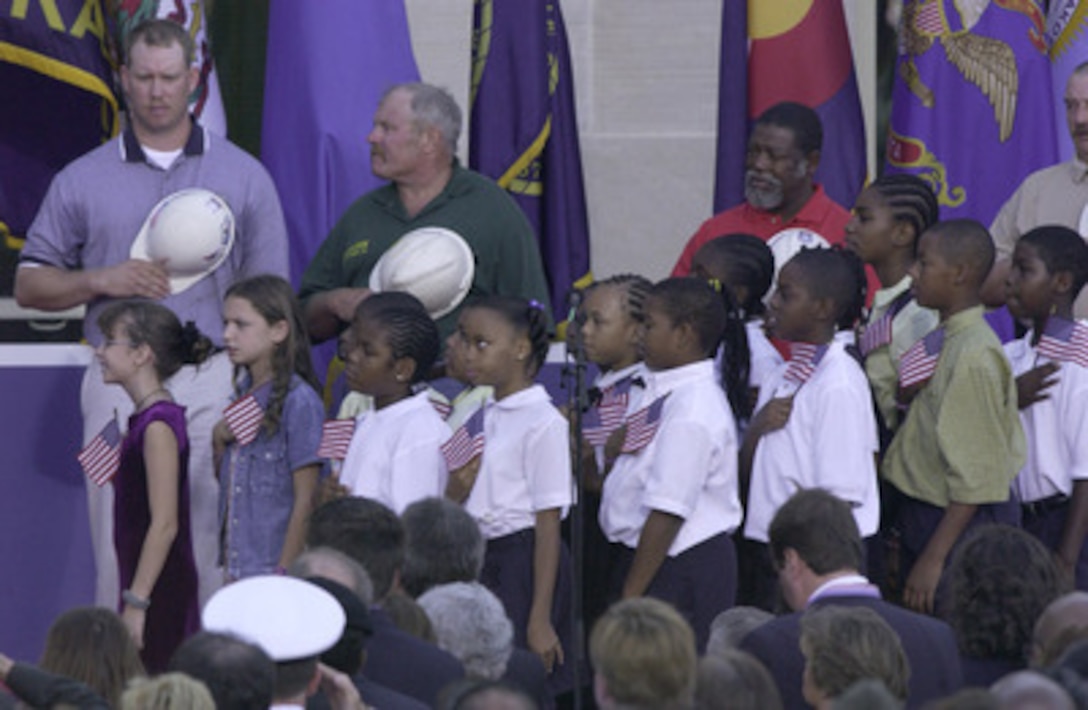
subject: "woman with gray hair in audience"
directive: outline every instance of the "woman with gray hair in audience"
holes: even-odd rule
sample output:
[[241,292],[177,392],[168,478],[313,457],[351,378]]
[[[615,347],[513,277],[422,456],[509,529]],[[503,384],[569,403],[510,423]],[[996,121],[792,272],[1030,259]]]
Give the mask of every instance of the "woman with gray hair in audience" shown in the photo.
[[433,587],[418,598],[418,602],[430,618],[439,646],[462,662],[467,676],[492,680],[503,677],[513,646],[513,627],[500,600],[484,586],[476,582],[456,582]]

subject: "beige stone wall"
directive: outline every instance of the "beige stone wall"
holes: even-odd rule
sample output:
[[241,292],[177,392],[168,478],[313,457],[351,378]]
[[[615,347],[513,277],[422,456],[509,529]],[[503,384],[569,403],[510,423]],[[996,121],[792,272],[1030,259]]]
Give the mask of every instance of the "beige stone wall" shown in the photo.
[[[574,66],[581,143],[590,216],[593,270],[600,277],[630,270],[657,279],[667,275],[687,238],[712,211],[718,62],[721,3],[743,0],[561,0]],[[424,80],[445,86],[466,107],[468,87],[472,0],[406,0],[417,62]],[[870,0],[846,0],[867,116],[871,116],[874,65],[871,31],[875,3]]]

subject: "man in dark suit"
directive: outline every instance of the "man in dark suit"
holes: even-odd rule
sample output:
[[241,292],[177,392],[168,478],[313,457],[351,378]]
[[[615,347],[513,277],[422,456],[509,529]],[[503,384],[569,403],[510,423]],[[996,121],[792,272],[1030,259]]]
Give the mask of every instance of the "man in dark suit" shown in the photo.
[[464,677],[463,666],[452,656],[435,645],[401,631],[381,604],[397,586],[404,557],[405,534],[403,526],[394,512],[379,502],[364,498],[348,497],[329,502],[316,509],[310,518],[307,539],[308,547],[331,547],[362,565],[373,583],[373,601],[369,613],[373,634],[367,642],[368,654],[361,673],[372,682],[413,698],[428,706],[434,706],[443,687]]
[[773,675],[786,708],[807,708],[801,692],[804,660],[799,647],[801,617],[806,609],[832,604],[868,607],[882,617],[898,634],[911,666],[907,708],[920,707],[930,700],[950,695],[962,686],[962,677],[959,656],[952,630],[944,622],[903,609],[882,600],[878,588],[859,573],[864,557],[862,540],[849,505],[822,489],[799,491],[776,512],[769,531],[770,551],[777,569],[784,599],[795,612],[770,621],[754,630],[742,641],[740,648],[756,656]]

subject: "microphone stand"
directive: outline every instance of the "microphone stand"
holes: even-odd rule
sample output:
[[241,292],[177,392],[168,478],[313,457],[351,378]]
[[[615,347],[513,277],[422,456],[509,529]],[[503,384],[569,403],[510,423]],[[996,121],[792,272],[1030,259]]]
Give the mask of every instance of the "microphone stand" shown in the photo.
[[573,455],[572,469],[576,490],[575,504],[570,517],[570,540],[572,567],[571,604],[574,627],[574,646],[571,650],[574,690],[573,701],[575,710],[582,710],[582,677],[585,645],[588,641],[585,633],[583,593],[586,511],[583,488],[583,457],[585,445],[583,434],[583,412],[589,407],[589,398],[586,383],[587,360],[583,343],[579,315],[583,293],[575,288],[568,296],[568,307],[566,350],[567,363],[564,368],[564,378],[574,378],[570,404],[571,430],[574,440],[572,449]]

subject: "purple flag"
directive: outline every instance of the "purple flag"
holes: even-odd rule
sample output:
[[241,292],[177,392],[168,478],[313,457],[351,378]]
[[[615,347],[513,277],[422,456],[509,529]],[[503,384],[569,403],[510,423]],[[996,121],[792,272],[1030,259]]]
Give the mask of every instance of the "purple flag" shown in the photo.
[[564,24],[558,0],[520,0],[516,2],[475,1],[469,156],[469,166],[494,179],[515,198],[533,226],[538,239],[557,320],[562,320],[569,289],[589,284],[589,238],[571,68]]
[[1051,67],[1043,37],[1043,18],[1037,4],[1030,0],[1006,7],[998,3],[980,3],[960,13],[954,0],[905,0],[903,9],[900,43],[887,148],[888,171],[916,173],[932,185],[940,203],[942,219],[972,218],[989,225],[1001,206],[1030,173],[1058,161],[1052,101]]
[[720,71],[718,156],[715,208],[718,212],[742,201],[748,125],[773,104],[790,100],[812,107],[821,117],[824,133],[823,146],[816,178],[833,200],[842,205],[852,205],[866,175],[865,130],[842,0],[813,2],[789,22],[782,22],[783,11],[777,3],[733,0],[723,3]]
[[[118,133],[118,102],[113,93],[112,70],[103,11],[99,0],[56,0],[47,6],[40,3],[7,3],[0,15],[0,114],[0,248],[19,249],[55,173],[72,160]],[[2,289],[10,294],[10,283]]]
[[723,211],[744,201],[744,168],[746,160],[748,128],[748,1],[723,2],[719,72],[718,122],[717,143],[717,168],[714,201],[714,213]]
[[412,51],[403,0],[364,2],[357,0],[323,0],[316,2],[273,0],[270,9],[262,136],[262,159],[276,183],[284,210],[290,241],[291,275],[295,284],[332,227],[355,199],[383,183],[370,172],[367,138],[382,93],[393,84],[418,80],[419,76]]

